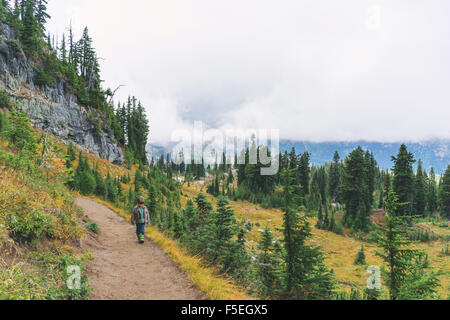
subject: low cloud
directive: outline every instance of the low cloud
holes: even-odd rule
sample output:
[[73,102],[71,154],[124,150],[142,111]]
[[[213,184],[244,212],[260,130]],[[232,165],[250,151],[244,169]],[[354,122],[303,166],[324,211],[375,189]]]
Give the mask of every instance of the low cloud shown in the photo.
[[428,2],[416,0],[382,1],[350,0],[343,2],[331,1],[288,1],[278,2],[261,0],[235,1],[130,0],[125,3],[118,0],[50,0],[50,10],[54,18],[48,30],[60,34],[72,19],[79,36],[83,25],[88,25],[101,61],[105,85],[114,88],[122,84],[127,85],[118,92],[118,99],[125,100],[128,94],[136,95],[148,109],[151,122],[151,141],[166,143],[175,129],[192,126],[194,120],[200,120],[215,128],[279,128],[281,137],[295,140],[334,141],[338,140],[411,141],[450,137],[448,122],[450,118],[450,61],[450,23],[447,14],[450,4],[445,0]]

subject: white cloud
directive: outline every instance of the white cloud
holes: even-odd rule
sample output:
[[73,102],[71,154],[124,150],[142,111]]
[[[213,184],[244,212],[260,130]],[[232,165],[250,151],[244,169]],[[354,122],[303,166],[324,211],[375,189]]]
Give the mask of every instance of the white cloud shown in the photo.
[[[55,19],[48,25],[51,31],[61,33],[72,18],[74,26],[88,25],[99,55],[104,59],[101,63],[106,85],[114,88],[121,84],[127,85],[118,94],[123,101],[129,94],[135,95],[147,106],[152,123],[151,134],[152,141],[165,142],[175,128],[191,125],[194,120],[202,120],[215,127],[255,127],[280,129],[282,138],[319,141],[330,140],[358,140],[363,139],[380,141],[417,140],[432,138],[450,138],[448,123],[450,116],[450,64],[447,59],[450,54],[450,23],[446,14],[450,6],[445,0],[424,2],[419,0],[377,1],[356,0],[338,1],[289,1],[278,2],[261,0],[236,1],[131,0],[126,2],[117,0],[50,0],[50,10]],[[373,12],[370,8],[375,5],[380,11],[379,28],[372,28]]]

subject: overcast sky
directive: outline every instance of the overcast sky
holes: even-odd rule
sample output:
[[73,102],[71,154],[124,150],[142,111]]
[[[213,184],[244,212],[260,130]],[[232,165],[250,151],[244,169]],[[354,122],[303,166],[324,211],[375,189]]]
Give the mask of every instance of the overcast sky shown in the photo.
[[49,31],[61,35],[71,21],[78,37],[84,26],[88,26],[101,62],[105,88],[125,85],[116,96],[123,100],[129,95],[136,95],[148,109],[152,142],[166,143],[175,129],[192,126],[194,120],[201,120],[215,128],[255,128],[280,129],[281,137],[296,140],[327,141],[345,140],[408,141],[450,137],[450,2],[446,0],[388,0],[384,1],[348,0],[285,0],[281,1],[263,0],[49,0],[49,8],[52,19],[48,26]]

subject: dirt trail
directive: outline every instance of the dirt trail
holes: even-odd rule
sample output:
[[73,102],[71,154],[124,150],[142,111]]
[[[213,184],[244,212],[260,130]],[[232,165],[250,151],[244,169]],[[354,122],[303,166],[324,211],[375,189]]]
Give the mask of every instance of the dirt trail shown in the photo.
[[90,279],[90,285],[93,289],[89,300],[197,300],[202,299],[202,295],[190,282],[187,277],[170,259],[162,249],[147,239],[145,245],[138,244],[135,232],[135,228],[122,218],[108,208],[90,200],[80,198],[76,200],[76,204],[83,209],[85,214],[93,221],[97,223],[100,229],[100,233],[97,238],[91,237],[85,240],[83,246],[94,254],[94,260],[88,263],[87,267]]

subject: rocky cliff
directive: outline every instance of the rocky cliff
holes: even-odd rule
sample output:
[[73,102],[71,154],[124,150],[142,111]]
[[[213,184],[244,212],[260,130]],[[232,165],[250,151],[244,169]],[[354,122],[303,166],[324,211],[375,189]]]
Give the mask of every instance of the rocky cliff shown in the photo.
[[0,23],[0,89],[6,90],[10,97],[22,110],[26,112],[34,126],[51,134],[66,142],[73,141],[78,147],[116,164],[123,164],[123,154],[121,149],[115,141],[114,134],[110,126],[103,121],[100,133],[95,134],[96,125],[93,121],[102,116],[97,112],[79,104],[76,97],[70,90],[64,80],[56,79],[52,87],[36,87],[33,82],[34,77],[33,62],[27,59],[21,48],[13,30],[8,25]]

